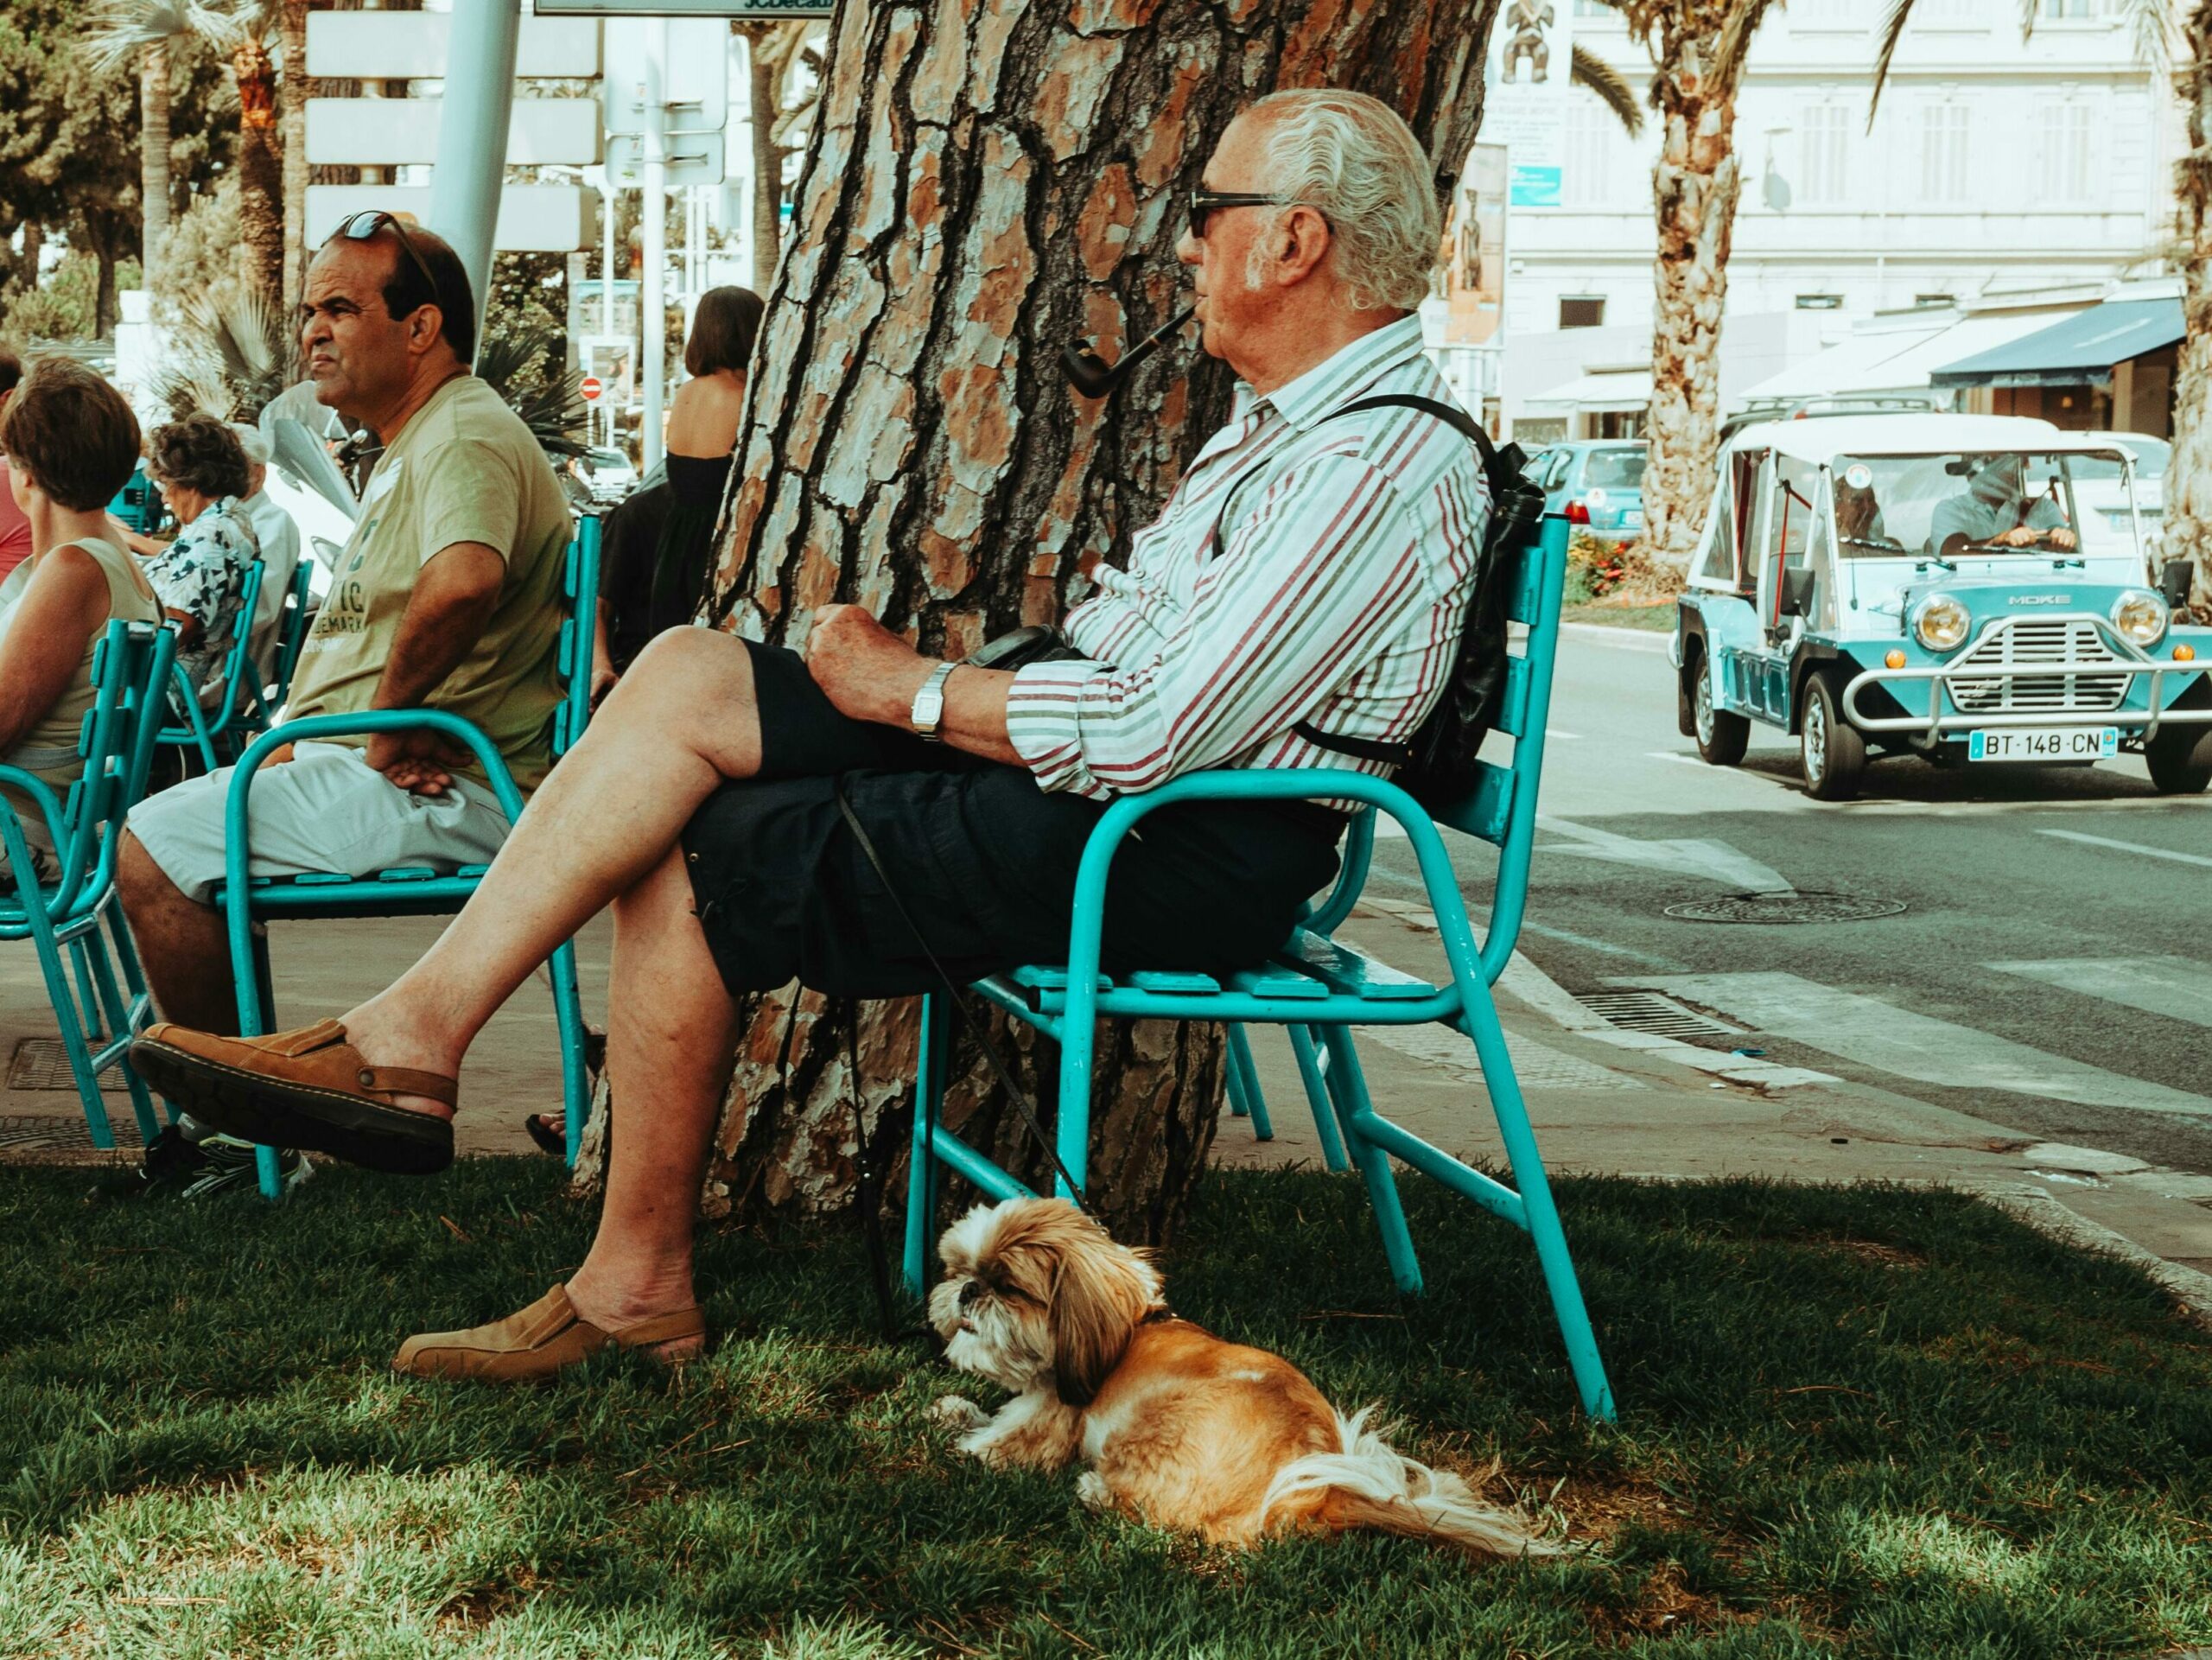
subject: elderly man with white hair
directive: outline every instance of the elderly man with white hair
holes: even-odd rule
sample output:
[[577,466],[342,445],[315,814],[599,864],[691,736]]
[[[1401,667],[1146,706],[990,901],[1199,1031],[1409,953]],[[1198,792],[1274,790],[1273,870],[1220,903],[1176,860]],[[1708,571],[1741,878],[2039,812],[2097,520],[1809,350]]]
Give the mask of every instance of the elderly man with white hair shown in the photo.
[[[1381,394],[1445,399],[1414,319],[1441,239],[1431,165],[1404,123],[1374,99],[1319,90],[1274,95],[1236,119],[1205,167],[1178,256],[1193,272],[1204,346],[1240,377],[1231,422],[1205,443],[1160,515],[1065,625],[1077,657],[1004,671],[927,659],[855,606],[818,613],[801,656],[704,630],[677,630],[653,642],[533,800],[470,906],[398,983],[335,1021],[255,1040],[156,1027],[133,1052],[148,1079],[228,1131],[397,1170],[435,1170],[451,1159],[454,1079],[473,1036],[556,944],[610,902],[616,916],[608,1064],[616,1105],[605,1209],[593,1249],[569,1282],[519,1313],[474,1330],[410,1338],[394,1361],[405,1372],[502,1381],[543,1376],[612,1344],[681,1361],[703,1342],[690,1258],[694,1203],[736,1048],[735,996],[798,980],[833,995],[908,995],[933,984],[930,955],[971,976],[1064,951],[1079,855],[1106,802],[1200,767],[1390,768],[1333,748],[1345,740],[1382,754],[1420,725],[1454,658],[1490,505],[1477,451],[1452,425],[1415,408],[1349,409]],[[1321,804],[1217,803],[1159,811],[1116,860],[1104,942],[1107,964],[1227,971],[1263,958],[1335,870],[1342,816]]]
[[269,438],[256,427],[240,422],[232,424],[247,459],[249,484],[238,504],[255,534],[264,564],[264,573],[248,646],[253,661],[266,671],[271,665],[283,603],[301,558],[300,533],[290,513],[266,493],[265,485],[273,450]]

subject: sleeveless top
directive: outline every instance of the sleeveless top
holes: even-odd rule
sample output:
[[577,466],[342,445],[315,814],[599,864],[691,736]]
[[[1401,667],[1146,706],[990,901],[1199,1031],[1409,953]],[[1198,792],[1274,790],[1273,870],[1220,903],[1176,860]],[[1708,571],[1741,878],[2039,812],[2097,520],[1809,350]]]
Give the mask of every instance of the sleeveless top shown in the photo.
[[[83,719],[96,700],[92,677],[92,657],[110,620],[158,624],[163,614],[133,565],[130,555],[101,538],[86,538],[63,545],[78,548],[93,559],[106,578],[109,594],[108,617],[92,631],[72,677],[58,700],[2,760],[29,773],[48,785],[66,807],[68,788],[82,775],[84,763],[78,748]],[[0,790],[17,810],[28,842],[41,850],[54,851],[43,814],[26,793],[11,787]],[[0,652],[3,652],[17,613],[13,604],[0,614]]]

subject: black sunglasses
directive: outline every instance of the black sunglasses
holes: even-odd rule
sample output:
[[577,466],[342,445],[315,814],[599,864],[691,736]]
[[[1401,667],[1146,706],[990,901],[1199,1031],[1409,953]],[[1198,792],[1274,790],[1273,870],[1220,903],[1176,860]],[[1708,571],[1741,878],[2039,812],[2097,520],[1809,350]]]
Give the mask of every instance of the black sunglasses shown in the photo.
[[364,241],[372,239],[378,230],[388,225],[393,229],[403,251],[421,277],[427,290],[427,297],[410,310],[419,309],[422,305],[441,303],[439,284],[408,234],[404,220],[388,210],[363,210],[347,216],[333,233],[333,238]]
[[1205,239],[1209,218],[1214,210],[1248,206],[1302,206],[1293,199],[1268,194],[1218,192],[1200,188],[1190,193],[1188,206],[1190,235],[1195,239]]

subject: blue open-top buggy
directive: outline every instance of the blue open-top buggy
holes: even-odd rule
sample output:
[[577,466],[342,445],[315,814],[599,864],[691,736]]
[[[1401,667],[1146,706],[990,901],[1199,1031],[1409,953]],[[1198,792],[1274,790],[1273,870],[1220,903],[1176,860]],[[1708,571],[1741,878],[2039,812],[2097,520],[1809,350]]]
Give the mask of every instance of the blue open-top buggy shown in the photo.
[[1799,735],[1805,788],[1827,800],[1854,794],[1871,753],[1916,753],[1938,762],[2081,763],[2139,751],[2162,792],[2201,792],[2212,779],[2212,629],[2176,624],[2189,568],[2149,569],[2128,453],[2109,442],[2018,417],[1909,414],[1770,423],[1744,428],[1725,447],[1713,506],[1680,603],[1671,654],[1678,671],[1680,725],[1710,764],[1733,765],[1742,758],[1754,719]]

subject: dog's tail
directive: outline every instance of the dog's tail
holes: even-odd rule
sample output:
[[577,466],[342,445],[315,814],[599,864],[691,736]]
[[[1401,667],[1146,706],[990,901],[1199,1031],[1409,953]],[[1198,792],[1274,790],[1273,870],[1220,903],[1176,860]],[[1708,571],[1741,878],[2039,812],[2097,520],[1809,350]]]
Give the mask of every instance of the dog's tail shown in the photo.
[[1405,1536],[1438,1539],[1475,1553],[1506,1557],[1555,1555],[1564,1548],[1540,1537],[1518,1511],[1484,1503],[1465,1479],[1452,1472],[1434,1470],[1397,1453],[1369,1421],[1373,1407],[1348,1417],[1337,1414],[1341,1451],[1304,1455],[1282,1466],[1272,1479],[1261,1505],[1261,1526],[1272,1513],[1293,1516],[1335,1531],[1361,1526]]

